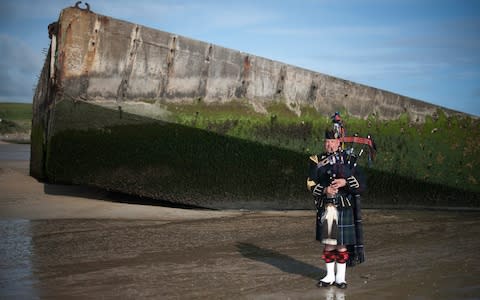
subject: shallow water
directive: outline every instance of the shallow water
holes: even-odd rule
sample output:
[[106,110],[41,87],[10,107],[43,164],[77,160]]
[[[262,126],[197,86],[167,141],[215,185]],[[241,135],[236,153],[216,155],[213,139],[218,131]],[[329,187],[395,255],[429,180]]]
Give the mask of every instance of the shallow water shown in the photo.
[[0,160],[11,161],[23,161],[27,160],[27,162],[30,158],[30,145],[28,144],[15,144],[3,143],[1,144],[0,145]]

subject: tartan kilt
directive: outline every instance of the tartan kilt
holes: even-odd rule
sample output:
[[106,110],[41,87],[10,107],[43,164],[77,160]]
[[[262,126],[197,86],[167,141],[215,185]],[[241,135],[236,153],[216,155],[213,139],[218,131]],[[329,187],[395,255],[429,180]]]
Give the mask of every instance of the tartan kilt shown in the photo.
[[[337,245],[356,245],[355,221],[354,223],[353,211],[352,207],[337,207],[338,213],[337,243]],[[322,241],[322,224],[321,222],[322,216],[325,211],[324,209],[317,211],[316,230],[316,240]]]

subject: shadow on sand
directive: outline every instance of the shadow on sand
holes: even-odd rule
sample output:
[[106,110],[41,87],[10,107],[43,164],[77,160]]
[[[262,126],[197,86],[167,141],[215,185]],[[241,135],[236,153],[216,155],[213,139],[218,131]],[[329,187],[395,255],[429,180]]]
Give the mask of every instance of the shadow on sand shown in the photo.
[[242,242],[236,244],[238,250],[241,255],[247,258],[265,263],[273,266],[286,273],[296,274],[313,279],[316,281],[321,278],[326,274],[326,271],[317,267],[303,262],[289,256],[270,249],[265,249],[249,243],[240,243]]
[[166,200],[156,199],[127,194],[119,192],[105,190],[100,188],[80,185],[56,184],[44,183],[44,193],[51,195],[56,195],[86,198],[96,200],[100,200],[119,203],[168,207],[172,208],[195,209],[203,209],[207,210],[209,209],[197,206],[178,203],[171,202]]

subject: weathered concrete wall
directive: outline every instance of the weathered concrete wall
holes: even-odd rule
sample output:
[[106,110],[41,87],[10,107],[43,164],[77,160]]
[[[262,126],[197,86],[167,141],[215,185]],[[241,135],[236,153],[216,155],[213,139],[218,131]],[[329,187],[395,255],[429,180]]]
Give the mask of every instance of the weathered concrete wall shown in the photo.
[[[366,171],[375,182],[369,189],[366,204],[445,206],[480,206],[480,148],[475,141],[480,138],[480,122],[475,118],[420,101],[271,60],[99,15],[77,8],[68,8],[62,11],[58,23],[50,27],[52,39],[51,51],[47,57],[34,98],[34,116],[32,124],[32,146],[31,175],[49,182],[84,184],[141,196],[186,204],[217,208],[312,208],[311,197],[306,191],[304,182],[310,154],[320,151],[322,133],[332,112],[341,111],[349,117],[349,129],[375,135],[380,150],[374,167]],[[467,166],[456,171],[461,164]]]
[[[236,99],[247,99],[253,103],[258,111],[265,112],[265,105],[273,101],[282,101],[298,115],[302,115],[302,107],[314,107],[317,111],[329,114],[333,111],[345,111],[350,115],[362,118],[375,114],[384,119],[396,118],[405,113],[412,119],[424,120],[426,115],[431,115],[437,110],[438,106],[370,87],[241,52],[111,18],[76,8],[66,8],[61,14],[59,23],[57,61],[58,79],[66,95],[91,101],[116,100],[120,106],[123,101],[130,101],[164,99],[170,101],[189,100],[199,98],[207,102],[227,102]],[[446,109],[447,114],[455,112]]]

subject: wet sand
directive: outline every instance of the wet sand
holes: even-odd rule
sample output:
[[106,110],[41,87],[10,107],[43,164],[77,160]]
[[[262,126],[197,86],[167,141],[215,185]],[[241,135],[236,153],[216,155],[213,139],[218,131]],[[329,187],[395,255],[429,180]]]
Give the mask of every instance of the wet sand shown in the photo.
[[347,270],[348,290],[340,290],[334,287],[318,289],[315,284],[325,273],[321,255],[321,247],[314,239],[314,227],[315,215],[313,211],[212,211],[120,203],[121,199],[99,190],[82,187],[43,184],[28,176],[28,145],[0,144],[0,299],[66,298],[85,299],[100,298],[209,299],[480,299],[480,263],[476,256],[480,248],[480,212],[457,211],[363,210],[367,261],[363,264]]

